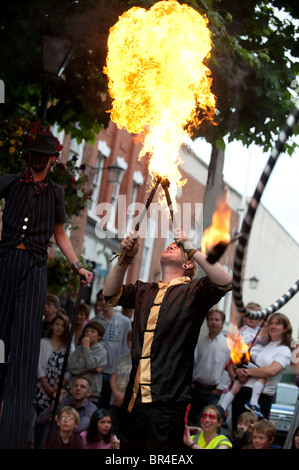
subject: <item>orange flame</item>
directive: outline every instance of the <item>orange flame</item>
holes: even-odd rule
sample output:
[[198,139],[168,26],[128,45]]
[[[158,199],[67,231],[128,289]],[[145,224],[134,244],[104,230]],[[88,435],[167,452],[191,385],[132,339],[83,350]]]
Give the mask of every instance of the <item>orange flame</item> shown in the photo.
[[230,350],[231,351],[230,356],[232,360],[235,364],[241,364],[245,362],[249,362],[251,360],[251,356],[249,350],[249,345],[246,344],[243,339],[240,333],[236,332],[238,333],[228,333],[227,336],[227,345]]
[[[211,82],[210,71],[202,62],[210,55],[211,45],[211,34],[207,26],[208,20],[189,6],[180,4],[175,0],[162,1],[154,4],[149,10],[137,7],[132,8],[119,17],[119,21],[110,29],[108,41],[108,51],[106,65],[103,72],[107,74],[109,92],[113,100],[111,112],[111,118],[120,129],[125,128],[129,133],[143,134],[143,146],[138,159],[150,154],[149,170],[153,179],[158,175],[169,180],[171,197],[174,202],[178,187],[182,186],[187,181],[181,181],[182,176],[179,167],[182,162],[178,152],[186,132],[184,128],[189,122],[196,122],[196,126],[205,118],[212,122],[215,111],[215,97],[210,90]],[[198,122],[198,109],[202,111],[203,119]]]
[[202,240],[201,245],[201,249],[203,253],[209,252],[217,243],[222,242],[230,242],[230,222],[231,210],[226,201],[226,199],[218,199],[215,210],[212,217],[212,225],[204,231]]

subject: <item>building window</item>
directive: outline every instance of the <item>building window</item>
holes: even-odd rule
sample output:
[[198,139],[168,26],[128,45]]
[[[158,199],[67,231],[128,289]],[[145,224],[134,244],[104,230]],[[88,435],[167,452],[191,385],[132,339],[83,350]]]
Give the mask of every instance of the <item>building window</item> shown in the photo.
[[[111,209],[108,220],[108,225],[107,223],[108,229],[109,229],[113,231],[115,230],[115,221],[117,210],[118,204],[118,200],[120,188],[120,182],[118,181],[113,184],[113,187],[111,199]],[[118,156],[116,160],[116,164],[120,167],[125,171],[126,171],[128,167],[128,163],[125,161],[123,157]]]
[[55,137],[59,140],[60,144],[63,145],[63,141],[64,141],[65,134],[64,130],[60,131],[59,132],[59,128],[57,124],[54,125],[50,127],[52,128],[50,130],[54,136]]
[[99,140],[98,145],[98,152],[97,159],[95,167],[90,166],[89,180],[92,185],[91,190],[92,188],[92,198],[91,205],[89,211],[89,215],[95,217],[100,191],[103,173],[103,169],[105,164],[106,159],[110,156],[111,150],[107,144],[105,140]]
[[76,138],[71,140],[69,155],[68,160],[70,161],[74,159],[75,156],[76,160],[76,166],[79,167],[81,166],[83,158],[83,152],[85,143],[83,140],[79,145]]
[[105,156],[99,152],[98,151],[98,156],[96,164],[96,167],[90,167],[89,179],[92,183],[91,182],[92,188],[91,186],[92,192],[92,198],[90,208],[88,212],[94,216],[98,202],[100,190],[103,171],[102,172],[105,162]]

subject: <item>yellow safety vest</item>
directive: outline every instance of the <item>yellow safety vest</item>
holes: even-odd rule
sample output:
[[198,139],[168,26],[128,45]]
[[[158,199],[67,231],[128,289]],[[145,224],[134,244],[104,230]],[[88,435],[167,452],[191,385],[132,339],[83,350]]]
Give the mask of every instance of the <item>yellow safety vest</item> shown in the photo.
[[200,447],[204,449],[215,449],[219,448],[220,445],[226,445],[230,448],[232,448],[232,444],[230,440],[224,435],[220,435],[216,436],[207,446],[206,444],[203,433],[201,433],[190,437],[199,447]]

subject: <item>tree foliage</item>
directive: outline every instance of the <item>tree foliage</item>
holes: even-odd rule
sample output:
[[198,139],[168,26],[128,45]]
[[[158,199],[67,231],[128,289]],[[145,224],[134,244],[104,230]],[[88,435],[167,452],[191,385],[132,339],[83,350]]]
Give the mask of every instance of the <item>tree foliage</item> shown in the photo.
[[[213,84],[212,89],[217,99],[216,127],[205,127],[195,130],[195,136],[205,137],[210,143],[224,149],[223,137],[227,136],[229,141],[240,140],[246,147],[253,143],[260,146],[266,151],[272,146],[274,138],[284,124],[287,116],[294,106],[290,89],[293,80],[299,72],[299,49],[297,39],[299,30],[298,11],[294,1],[276,1],[246,0],[239,2],[232,0],[200,0],[196,2],[200,11],[205,12],[209,18],[213,41],[213,51],[207,65],[212,70]],[[290,144],[288,148],[291,154],[293,149]],[[284,12],[279,11],[284,7]]]
[[[29,153],[26,149],[29,147],[32,140],[41,129],[40,123],[29,121],[22,117],[3,120],[0,130],[0,174],[20,174],[28,169],[28,159]],[[85,172],[85,165],[78,166],[76,162],[77,158],[75,156],[70,160],[65,165],[58,160],[54,166],[50,169],[51,178],[64,188],[65,198],[65,204],[66,216],[69,223],[74,215],[76,215],[88,207],[91,197],[91,191],[88,185],[87,176]],[[61,150],[61,145],[57,140],[57,151]]]
[[71,39],[74,45],[74,51],[61,78],[56,80],[50,79],[50,105],[47,111],[47,120],[49,124],[58,123],[67,133],[71,132],[73,137],[91,141],[102,126],[107,124],[109,120],[108,110],[110,106],[106,78],[102,72],[105,61],[109,28],[126,8],[126,3],[118,0],[86,0],[82,1],[64,0],[25,0],[3,0],[1,4],[0,51],[1,63],[6,65],[0,75],[5,84],[6,103],[0,107],[1,118],[23,114],[35,120],[39,117],[42,95],[48,84],[48,79],[43,72],[42,53],[42,38],[43,34]]
[[[111,101],[107,89],[107,79],[103,72],[106,58],[109,29],[124,11],[134,6],[148,8],[157,2],[148,0],[76,0],[25,0],[1,0],[0,59],[4,66],[0,77],[6,84],[6,103],[0,106],[0,118],[23,114],[35,119],[38,115],[43,91],[47,83],[42,66],[42,34],[67,37],[72,40],[75,46],[72,56],[61,78],[50,82],[50,94],[51,104],[47,111],[47,119],[50,124],[57,123],[74,137],[91,141],[100,128],[108,124]],[[293,105],[289,88],[292,81],[298,73],[298,45],[297,41],[298,27],[294,21],[298,16],[298,9],[294,0],[273,0],[269,3],[262,0],[244,0],[240,3],[233,0],[182,0],[208,17],[213,41],[212,55],[207,64],[212,72],[214,93],[217,98],[217,126],[202,126],[198,129],[192,129],[195,137],[202,136],[215,145],[223,146],[223,137],[228,135],[229,140],[239,139],[246,145],[255,143],[267,149],[271,145],[273,137],[281,126]],[[282,9],[292,17],[282,19],[277,13],[277,9]]]

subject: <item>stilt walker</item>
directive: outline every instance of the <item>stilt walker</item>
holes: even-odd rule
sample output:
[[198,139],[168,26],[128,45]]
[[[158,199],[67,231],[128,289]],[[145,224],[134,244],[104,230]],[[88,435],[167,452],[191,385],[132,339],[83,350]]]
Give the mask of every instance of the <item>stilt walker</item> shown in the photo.
[[56,149],[56,140],[51,133],[39,133],[28,150],[30,154],[28,171],[22,175],[5,175],[0,177],[0,199],[5,198],[5,207],[2,219],[2,235],[0,245],[0,294],[1,298],[0,309],[0,338],[5,346],[5,364],[0,364],[1,401],[3,401],[3,409],[0,425],[0,449],[18,449],[27,448],[28,433],[29,429],[41,338],[41,327],[47,289],[47,271],[46,267],[48,243],[53,234],[59,247],[70,263],[73,271],[85,277],[87,282],[91,281],[93,274],[81,266],[63,226],[66,221],[64,203],[64,191],[62,187],[51,180],[49,176],[49,171],[59,155]]

